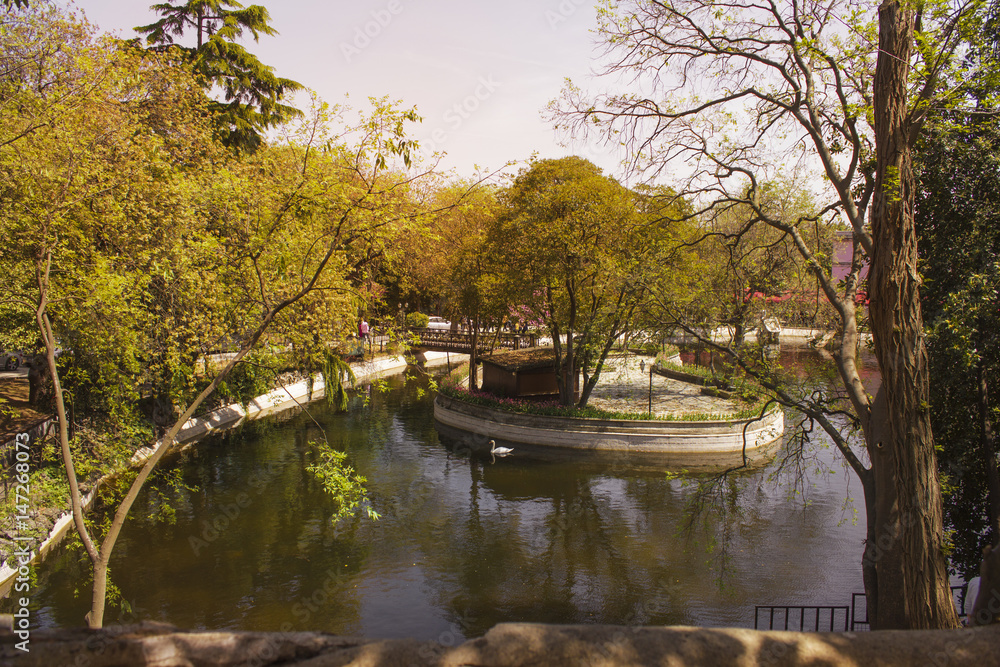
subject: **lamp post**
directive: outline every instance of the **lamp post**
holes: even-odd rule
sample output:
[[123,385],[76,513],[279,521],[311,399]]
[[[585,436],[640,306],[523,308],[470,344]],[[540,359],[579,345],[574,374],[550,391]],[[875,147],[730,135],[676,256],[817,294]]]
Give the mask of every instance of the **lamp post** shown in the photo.
[[650,364],[649,369],[649,382],[648,405],[648,412],[651,418],[653,414],[652,407],[652,396],[653,368],[653,364]]

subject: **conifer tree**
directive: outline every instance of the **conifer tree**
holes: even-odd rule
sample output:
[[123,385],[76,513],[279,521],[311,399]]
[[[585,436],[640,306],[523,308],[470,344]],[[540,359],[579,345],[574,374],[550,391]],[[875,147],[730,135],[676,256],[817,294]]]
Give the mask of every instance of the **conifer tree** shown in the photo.
[[[188,0],[179,3],[163,2],[150,7],[163,18],[149,25],[137,27],[136,31],[146,36],[146,44],[159,51],[177,47],[187,54],[194,72],[208,91],[221,90],[223,99],[212,102],[210,106],[215,115],[216,131],[223,144],[242,152],[254,152],[263,142],[263,134],[267,129],[301,113],[295,108],[281,103],[285,95],[304,88],[300,83],[276,76],[273,68],[264,64],[237,42],[247,31],[257,42],[260,34],[275,35],[267,9],[259,5],[244,6],[233,0]],[[182,46],[177,39],[192,33],[195,38],[195,46]]]

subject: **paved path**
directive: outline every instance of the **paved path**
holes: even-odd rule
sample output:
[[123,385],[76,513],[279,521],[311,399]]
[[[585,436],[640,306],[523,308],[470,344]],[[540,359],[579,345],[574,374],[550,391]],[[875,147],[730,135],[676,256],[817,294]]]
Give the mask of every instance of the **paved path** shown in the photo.
[[6,379],[27,378],[28,372],[28,367],[22,365],[16,370],[10,371],[0,370],[0,380]]
[[[630,355],[626,357],[613,357],[609,359],[589,402],[591,406],[607,410],[625,412],[647,412],[649,403],[650,385],[649,367],[655,361],[653,357]],[[652,379],[652,393],[653,411],[657,414],[730,414],[738,410],[737,402],[701,395],[699,387],[653,374]]]

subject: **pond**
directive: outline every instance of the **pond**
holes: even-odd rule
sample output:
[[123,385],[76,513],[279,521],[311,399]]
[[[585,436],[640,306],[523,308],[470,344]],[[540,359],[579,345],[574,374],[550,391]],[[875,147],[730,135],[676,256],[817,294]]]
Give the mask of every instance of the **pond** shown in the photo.
[[[313,404],[309,413],[199,443],[166,464],[183,485],[148,484],[128,521],[114,553],[110,574],[126,605],[108,609],[105,625],[148,618],[191,629],[311,630],[376,637],[412,637],[449,643],[480,635],[500,621],[753,627],[754,604],[847,605],[862,588],[860,565],[864,527],[844,500],[854,494],[861,511],[860,485],[847,474],[828,442],[820,437],[808,444],[807,483],[796,485],[787,474],[773,480],[775,465],[727,480],[707,510],[690,522],[694,485],[665,473],[583,461],[537,462],[515,454],[495,461],[465,458],[440,440],[432,415],[433,395],[422,378],[408,381],[397,375],[380,386],[366,385],[342,415]],[[81,549],[66,545],[37,568],[34,620],[42,627],[81,625],[89,604],[89,566]],[[321,437],[314,419],[324,426],[330,442],[366,480],[372,503],[383,518],[331,524],[332,504],[304,466],[315,456],[310,441]],[[786,363],[805,369],[823,365],[809,352],[787,353]],[[172,525],[147,519],[166,503],[175,514]]]

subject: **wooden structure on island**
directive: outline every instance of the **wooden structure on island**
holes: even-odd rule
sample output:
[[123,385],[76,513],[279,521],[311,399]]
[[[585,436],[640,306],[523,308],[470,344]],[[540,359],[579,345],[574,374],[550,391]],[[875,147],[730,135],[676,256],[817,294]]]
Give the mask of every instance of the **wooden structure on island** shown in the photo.
[[[497,396],[538,399],[559,397],[555,352],[552,347],[534,347],[532,348],[497,353],[479,358],[483,368],[482,383],[482,390]],[[574,392],[579,395],[579,375],[575,377]]]

